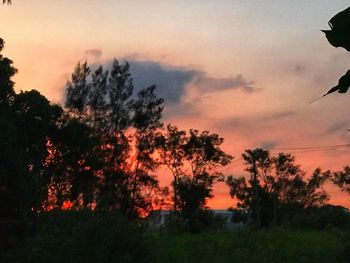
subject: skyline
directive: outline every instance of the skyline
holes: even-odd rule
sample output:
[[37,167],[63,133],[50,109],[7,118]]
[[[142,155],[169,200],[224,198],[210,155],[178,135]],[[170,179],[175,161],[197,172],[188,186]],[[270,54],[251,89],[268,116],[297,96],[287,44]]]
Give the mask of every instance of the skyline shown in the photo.
[[[269,148],[310,147],[347,144],[350,140],[347,100],[349,95],[331,95],[312,104],[308,102],[318,97],[338,82],[338,78],[348,70],[346,50],[332,48],[319,30],[328,28],[327,22],[333,15],[347,7],[346,1],[310,1],[306,3],[282,1],[270,1],[268,6],[260,1],[250,1],[246,3],[235,1],[204,2],[166,1],[129,1],[125,3],[86,1],[57,1],[49,3],[38,0],[19,4],[15,2],[10,6],[1,6],[0,11],[4,27],[0,35],[6,42],[4,54],[13,60],[19,72],[15,78],[16,90],[37,89],[54,102],[64,103],[64,86],[77,62],[87,60],[91,64],[108,65],[114,57],[130,61],[136,89],[153,84],[157,84],[159,92],[166,100],[164,122],[176,125],[183,129],[194,128],[202,130],[207,129],[225,138],[224,149],[235,157],[232,165],[224,169],[226,174],[242,175],[243,166],[236,161],[245,149],[259,147]],[[297,161],[308,173],[319,166],[324,169],[340,170],[348,162],[349,148],[344,147],[335,150],[295,153]],[[214,193],[217,198],[210,203],[217,208],[222,204],[232,203],[226,186],[218,185]],[[339,199],[346,196],[337,191],[334,202],[349,206],[348,201]]]

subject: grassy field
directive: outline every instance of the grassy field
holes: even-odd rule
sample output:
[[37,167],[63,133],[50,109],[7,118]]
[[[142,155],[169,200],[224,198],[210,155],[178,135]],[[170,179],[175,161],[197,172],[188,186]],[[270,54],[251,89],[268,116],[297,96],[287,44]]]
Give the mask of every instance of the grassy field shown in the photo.
[[322,231],[306,230],[275,229],[267,231],[263,230],[259,231],[250,230],[218,232],[202,232],[198,234],[161,232],[148,230],[137,224],[129,224],[118,216],[110,215],[102,217],[92,216],[88,213],[60,213],[41,217],[37,224],[18,245],[10,250],[0,250],[0,262],[68,263],[72,262],[93,263],[124,262],[151,263],[181,263],[192,262],[206,263],[237,262],[248,263],[252,262],[265,263],[295,263],[299,262],[314,263],[350,262],[350,234],[344,230],[327,229]]
[[213,263],[228,262],[232,263],[237,262],[247,263],[251,262],[268,263],[275,262],[288,263],[305,262],[310,263],[315,262],[319,263],[324,262],[349,262],[350,254],[345,255],[347,249],[346,234],[339,231],[330,231],[316,232],[310,231],[304,232],[281,230],[255,232],[245,231],[241,232],[205,233],[194,235],[189,234],[163,235],[156,235],[151,238],[152,253],[154,257],[154,262],[183,263],[190,262]]

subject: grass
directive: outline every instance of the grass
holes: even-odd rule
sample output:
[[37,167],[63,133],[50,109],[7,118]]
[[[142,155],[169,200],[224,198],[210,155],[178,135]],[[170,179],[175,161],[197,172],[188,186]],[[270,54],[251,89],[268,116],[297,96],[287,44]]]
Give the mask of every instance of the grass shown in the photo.
[[170,263],[187,263],[191,262],[212,263],[229,262],[256,263],[296,263],[300,262],[313,263],[341,263],[349,262],[350,254],[350,235],[349,230],[339,230],[331,229],[320,231],[306,230],[275,229],[267,231],[256,231],[250,230],[218,232],[203,232],[196,234],[147,231],[141,226],[136,224],[127,224],[124,219],[116,215],[97,217],[88,213],[75,212],[57,214],[53,213],[40,217],[37,224],[23,241],[22,245],[9,251],[2,255],[0,250],[0,262],[33,262],[70,263],[107,262]]
[[305,262],[310,263],[315,262],[319,263],[342,262],[348,262],[346,256],[342,254],[346,249],[344,241],[346,234],[339,231],[324,231],[320,232],[312,231],[305,231],[273,230],[271,231],[257,231],[203,233],[198,235],[184,234],[168,235],[170,234],[152,236],[151,240],[154,262],[164,262],[173,263],[180,262],[184,263],[189,262],[213,263],[228,262],[232,263],[236,262],[251,263],[249,262],[270,263],[275,262],[288,263]]

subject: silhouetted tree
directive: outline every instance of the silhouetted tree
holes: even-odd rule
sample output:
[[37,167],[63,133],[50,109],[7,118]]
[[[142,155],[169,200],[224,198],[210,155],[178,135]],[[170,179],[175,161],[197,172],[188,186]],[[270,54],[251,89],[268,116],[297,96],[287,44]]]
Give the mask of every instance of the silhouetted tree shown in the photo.
[[97,208],[104,210],[118,209],[129,215],[133,215],[137,212],[150,206],[150,194],[159,184],[153,173],[158,164],[152,158],[155,147],[155,139],[157,135],[157,131],[161,126],[162,100],[154,95],[155,85],[139,91],[137,100],[132,99],[133,91],[133,85],[128,62],[121,64],[115,59],[110,71],[103,71],[102,65],[92,72],[86,63],[78,64],[67,87],[66,107],[70,109],[70,114],[80,119],[93,128],[100,140],[103,159],[105,164],[100,176],[101,184],[97,199]]
[[[9,59],[0,54],[0,148],[1,146],[0,157],[0,217],[10,217],[19,212],[20,202],[20,192],[16,190],[16,188],[23,165],[20,152],[21,150],[17,140],[18,138],[15,120],[15,115],[11,108],[15,95],[13,87],[13,82],[10,78],[18,71],[12,66],[13,62]],[[4,42],[0,37],[0,53],[4,47]]]
[[275,157],[271,157],[268,151],[259,148],[254,150],[246,150],[243,157],[247,165],[247,171],[251,173],[251,177],[248,181],[243,177],[235,178],[231,176],[226,180],[230,188],[230,195],[239,200],[238,204],[238,208],[249,209],[252,213],[253,219],[258,227],[275,225],[283,221],[282,217],[286,217],[294,209],[303,209],[323,205],[328,196],[321,187],[329,176],[329,172],[321,173],[321,169],[317,169],[309,179],[305,180],[305,172],[301,170],[299,166],[295,164],[295,158],[289,154],[280,153]]
[[66,99],[65,106],[69,109],[80,114],[84,114],[86,109],[89,92],[90,86],[87,81],[87,79],[91,71],[86,62],[82,64],[79,62],[75,68],[70,81],[68,81],[66,88]]
[[[13,216],[18,215],[20,207],[20,195],[19,186],[20,176],[22,172],[23,164],[20,154],[21,150],[18,144],[18,138],[15,120],[15,115],[11,108],[15,95],[11,78],[17,71],[13,66],[11,60],[1,54],[0,55],[0,149],[1,147],[0,156],[0,218],[12,217]],[[0,37],[0,53],[4,47],[4,42]]]
[[[47,188],[45,188],[45,161],[49,154],[47,145],[57,126],[57,122],[62,113],[62,109],[57,105],[53,105],[43,96],[38,92],[33,90],[16,94],[13,88],[14,82],[10,79],[16,72],[11,60],[0,55],[0,121],[1,125],[0,142],[2,150],[0,156],[0,191],[1,199],[6,201],[6,205],[2,205],[1,214],[8,217],[19,216],[27,216],[38,209],[40,209]],[[0,39],[0,51],[4,46],[4,42]]]
[[68,201],[76,208],[93,208],[96,201],[96,194],[98,187],[99,180],[98,176],[103,166],[103,162],[101,155],[100,144],[99,139],[94,131],[79,120],[65,117],[62,121],[62,123],[48,144],[49,155],[45,162],[45,174],[49,180],[47,183],[47,196],[45,204],[45,209],[62,208],[63,204]]
[[160,154],[162,159],[162,163],[167,166],[172,173],[174,179],[173,183],[174,193],[174,208],[179,210],[188,223],[190,230],[194,229],[197,218],[205,208],[207,199],[212,197],[212,186],[218,180],[222,180],[223,174],[217,171],[218,168],[228,165],[233,157],[225,153],[220,147],[224,140],[216,134],[211,134],[207,131],[201,132],[191,129],[188,136],[185,131],[178,130],[175,126],[168,125],[166,134],[161,138],[161,149]]
[[[10,79],[17,73],[17,69],[13,67],[13,61],[6,57],[4,57],[1,53],[0,56],[0,105],[2,109],[3,109],[9,106],[9,104],[13,101],[15,93],[13,86],[14,86],[14,82]],[[0,38],[0,52],[2,51],[4,47],[4,43],[3,39]]]
[[[16,74],[17,69],[13,67],[13,62],[9,58],[5,57],[0,53],[0,146],[0,219],[19,218],[27,216],[30,210],[28,208],[28,197],[31,196],[27,194],[32,190],[28,187],[25,175],[27,170],[25,165],[26,161],[24,156],[26,152],[20,142],[21,136],[25,135],[25,129],[19,129],[18,124],[18,116],[13,106],[16,96],[14,89],[14,82],[10,79]],[[0,37],[0,51],[4,49],[4,42]]]
[[[107,77],[108,82],[105,82],[103,73],[98,68],[96,76],[99,76],[100,81],[96,81],[91,93],[90,98],[95,98],[89,104],[91,105],[94,113],[94,126],[102,140],[105,163],[103,174],[102,186],[99,192],[98,199],[98,209],[107,210],[117,209],[126,214],[134,214],[135,210],[132,206],[132,202],[130,184],[130,169],[128,169],[131,147],[132,135],[126,132],[131,126],[131,106],[133,102],[132,97],[134,87],[130,73],[128,63],[121,64],[115,59],[111,70]],[[106,98],[105,93],[109,99],[109,102],[102,98]],[[102,84],[98,89],[97,83]]]
[[185,155],[184,146],[187,142],[186,131],[180,130],[175,126],[169,124],[167,127],[166,132],[163,136],[159,137],[159,153],[161,157],[161,163],[167,167],[170,171],[173,177],[172,188],[173,186],[173,210],[176,211],[178,210],[178,189],[177,185],[178,185],[179,178],[185,175],[184,166]]
[[[260,200],[262,196],[261,192],[258,175],[260,178],[262,177],[266,178],[270,170],[271,162],[269,152],[262,149],[257,149],[253,150],[246,150],[242,156],[245,162],[249,166],[245,169],[251,173],[251,180],[253,188],[254,194],[254,210],[256,217],[257,228],[261,228],[261,215],[260,217],[261,210],[262,200]],[[258,193],[260,189],[260,194]]]
[[0,218],[9,218],[19,216],[23,196],[21,192],[24,188],[24,184],[19,182],[22,180],[21,175],[23,175],[23,167],[22,150],[18,143],[18,138],[17,129],[13,120],[4,114],[3,110],[0,115],[0,146],[1,150],[0,153]]
[[132,121],[135,131],[134,137],[135,141],[134,165],[132,183],[131,182],[132,198],[133,205],[145,211],[151,204],[150,195],[146,196],[147,189],[148,190],[156,189],[158,185],[158,179],[152,174],[158,166],[160,164],[155,160],[154,155],[157,145],[158,138],[161,134],[157,130],[162,127],[161,119],[163,108],[163,99],[159,98],[154,94],[155,86],[151,86],[138,92],[138,98],[132,105],[133,114]]
[[342,190],[343,191],[350,193],[350,168],[349,166],[345,166],[342,171],[332,173],[332,178],[331,178],[334,183],[339,186]]
[[61,107],[57,105],[53,105],[43,96],[38,92],[34,90],[26,92],[22,92],[16,95],[12,107],[16,115],[16,123],[18,139],[18,144],[22,149],[22,157],[24,168],[24,176],[26,184],[25,188],[28,195],[25,199],[28,203],[28,209],[40,209],[46,190],[45,191],[46,184],[45,165],[45,161],[50,154],[47,146],[56,130],[58,121],[62,113]]

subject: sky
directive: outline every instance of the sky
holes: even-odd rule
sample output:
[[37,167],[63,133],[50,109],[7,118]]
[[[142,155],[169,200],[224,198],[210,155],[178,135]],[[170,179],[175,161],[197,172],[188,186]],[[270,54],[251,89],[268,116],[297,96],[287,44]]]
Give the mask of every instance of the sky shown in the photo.
[[[56,103],[64,104],[64,87],[78,61],[109,66],[113,58],[129,60],[136,90],[156,83],[158,95],[165,99],[164,122],[173,124],[183,129],[193,128],[215,132],[225,138],[223,148],[235,158],[230,166],[223,168],[224,174],[238,176],[245,175],[243,162],[240,157],[244,150],[259,147],[270,149],[273,154],[281,151],[293,153],[301,167],[310,174],[316,168],[339,170],[349,162],[350,147],[341,147],[324,150],[287,149],[296,148],[350,144],[349,94],[332,94],[314,103],[308,103],[328,91],[349,68],[349,54],[345,50],[330,46],[320,29],[328,29],[328,21],[334,15],[349,6],[349,2],[344,0],[315,0],[301,1],[279,0],[216,0],[169,1],[141,0],[118,1],[112,0],[30,0],[13,0],[13,5],[0,5],[0,36],[6,43],[4,54],[13,60],[19,71],[15,79],[17,91],[36,89]],[[228,187],[221,183],[214,188],[215,198],[209,202],[209,207],[224,209],[233,205]],[[350,207],[350,197],[329,184],[326,188],[331,195],[331,203]],[[168,184],[171,179],[167,174],[160,177],[162,186]]]

